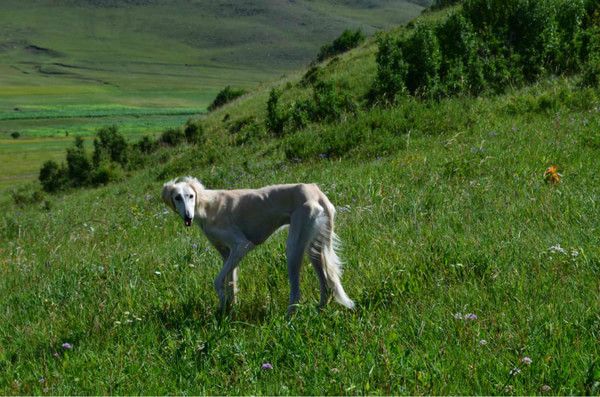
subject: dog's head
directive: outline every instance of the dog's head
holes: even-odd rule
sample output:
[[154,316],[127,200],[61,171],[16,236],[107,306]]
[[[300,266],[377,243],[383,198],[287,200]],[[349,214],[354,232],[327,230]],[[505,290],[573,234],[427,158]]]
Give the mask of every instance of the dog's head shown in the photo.
[[201,193],[204,187],[196,178],[190,177],[183,177],[169,181],[163,185],[162,194],[162,199],[170,208],[181,216],[186,226],[191,226],[194,218],[196,206],[198,202],[198,197]]

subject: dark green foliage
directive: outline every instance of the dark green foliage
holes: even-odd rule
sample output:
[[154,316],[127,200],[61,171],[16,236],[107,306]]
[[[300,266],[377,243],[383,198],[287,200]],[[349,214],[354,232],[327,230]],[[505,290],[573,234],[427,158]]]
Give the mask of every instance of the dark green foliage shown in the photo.
[[118,163],[108,162],[104,162],[94,169],[90,177],[90,181],[93,186],[105,185],[111,182],[122,180],[124,177],[123,169],[121,167]]
[[334,43],[322,46],[317,56],[317,61],[321,62],[336,55],[340,54],[358,46],[362,42],[365,40],[365,34],[359,29],[355,30],[355,31],[347,29],[337,38],[332,42]]
[[600,87],[600,56],[594,56],[587,62],[583,69],[580,84],[583,87]]
[[380,101],[388,103],[394,103],[397,96],[406,93],[406,87],[405,83],[408,70],[408,66],[403,57],[402,52],[401,43],[399,39],[391,35],[384,35],[378,38],[378,50],[376,58],[377,66],[377,73],[375,83],[369,95],[369,101],[373,103]]
[[313,95],[313,101],[314,105],[303,105],[308,113],[311,121],[322,121],[329,122],[339,120],[344,113],[349,112],[355,112],[356,106],[352,99],[344,90],[330,82],[319,82],[314,86]]
[[38,179],[42,185],[44,191],[51,192],[56,192],[62,190],[66,187],[67,183],[67,175],[65,167],[60,165],[53,160],[49,160],[45,162],[40,170]]
[[585,44],[582,47],[581,61],[585,63],[582,68],[582,73],[580,81],[580,86],[585,87],[600,87],[600,9],[596,9],[594,14],[597,24],[592,26],[582,34],[582,40]]
[[37,190],[32,191],[30,187],[26,185],[24,185],[10,191],[10,195],[15,206],[19,208],[24,208],[33,205],[38,205],[43,203],[46,197],[43,191]]
[[159,139],[160,142],[166,145],[171,146],[177,146],[185,142],[186,137],[183,131],[179,128],[169,128],[162,133]]
[[577,55],[581,46],[583,20],[586,12],[585,5],[583,0],[563,0],[558,6],[556,14],[556,39],[559,43],[554,46],[555,50],[553,55],[554,67],[555,71],[559,71],[573,72],[579,70],[580,59]]
[[149,154],[155,151],[158,146],[157,142],[155,141],[150,137],[146,135],[145,134],[135,145],[134,143],[134,148],[145,154]]
[[309,99],[301,99],[292,103],[290,117],[289,121],[292,129],[295,130],[300,130],[306,127],[311,120],[312,120],[315,113],[315,105],[313,101]]
[[205,140],[204,131],[202,124],[198,121],[194,121],[190,119],[186,123],[184,127],[184,132],[186,140],[189,144],[198,145],[202,144]]
[[265,123],[266,128],[268,132],[275,136],[279,136],[283,135],[284,131],[284,127],[287,120],[287,115],[280,108],[278,104],[281,94],[277,90],[273,88],[270,93],[269,98],[267,102],[267,113]]
[[378,73],[370,94],[370,103],[392,102],[405,86],[410,94],[425,98],[438,98],[445,95],[467,94],[476,95],[486,91],[502,92],[510,85],[519,85],[535,81],[541,76],[549,73],[568,74],[577,72],[584,68],[586,85],[594,84],[595,61],[590,62],[600,39],[598,32],[599,10],[598,1],[570,0],[464,0],[464,7],[434,27],[423,25],[417,26],[412,34],[404,38],[385,37],[380,39],[377,60]]
[[44,191],[54,193],[69,187],[77,187],[96,186],[123,179],[125,170],[139,168],[148,162],[148,155],[157,149],[158,143],[145,135],[137,144],[129,145],[118,131],[115,126],[102,128],[98,131],[94,139],[94,151],[90,159],[85,151],[83,139],[79,136],[75,138],[73,147],[67,149],[66,158],[66,166],[59,166],[55,161],[47,161],[40,170],[39,179]]
[[426,25],[419,25],[415,31],[403,45],[403,54],[408,65],[408,69],[405,82],[409,92],[416,96],[429,97],[433,97],[437,95],[439,90],[439,75],[442,59],[438,40],[433,29]]
[[287,108],[283,108],[278,107],[279,93],[273,90],[267,104],[267,129],[273,134],[279,136],[283,135],[284,131],[297,131],[306,127],[309,122],[331,122],[340,120],[345,113],[354,113],[357,109],[357,105],[345,89],[330,81],[319,81],[314,84],[312,98],[308,99],[300,99],[295,101]]
[[314,84],[318,81],[320,80],[320,75],[322,74],[322,70],[319,66],[315,65],[311,65],[300,81],[300,85],[304,87],[306,87]]
[[235,89],[228,85],[218,93],[216,97],[211,104],[207,108],[210,112],[222,106],[247,93],[247,91],[243,89]]
[[463,7],[463,15],[474,27],[481,40],[485,42],[492,56],[499,56],[510,60],[513,77],[518,83],[521,77],[531,82],[544,71],[543,67],[551,49],[553,35],[552,30],[556,1],[552,0],[533,1],[529,0],[466,0]]
[[242,145],[264,136],[264,131],[261,126],[257,121],[255,116],[249,116],[233,121],[227,125],[227,130],[233,137],[233,143],[236,145]]
[[17,139],[22,135],[17,131],[15,131],[10,134],[10,135],[13,139]]
[[109,161],[117,163],[124,167],[128,161],[128,145],[123,135],[119,133],[116,126],[110,126],[99,129],[94,140],[94,150],[92,158],[94,166],[98,167],[101,162],[105,161]]
[[67,176],[69,181],[72,186],[77,187],[85,186],[89,183],[92,169],[92,164],[86,153],[83,145],[84,141],[81,137],[77,136],[75,139],[74,146],[67,149],[66,161],[67,163]]
[[448,95],[464,92],[468,92],[475,95],[480,93],[485,88],[484,66],[478,52],[479,48],[479,44],[472,26],[461,13],[455,13],[450,16],[441,24],[437,28],[436,35],[438,39],[442,56],[442,60],[440,68],[440,78],[443,92]]

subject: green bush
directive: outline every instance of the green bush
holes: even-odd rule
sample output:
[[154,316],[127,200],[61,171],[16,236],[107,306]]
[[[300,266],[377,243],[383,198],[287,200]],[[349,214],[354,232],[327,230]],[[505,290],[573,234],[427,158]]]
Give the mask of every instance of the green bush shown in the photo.
[[242,145],[256,139],[259,139],[265,135],[263,130],[257,121],[255,116],[249,116],[230,122],[227,127],[228,132],[233,136],[233,143],[236,145]]
[[405,83],[410,93],[417,96],[426,97],[433,97],[438,94],[440,81],[441,53],[438,40],[433,29],[429,26],[425,25],[418,25],[414,32],[403,45],[403,53],[407,63],[408,67]]
[[516,77],[522,77],[531,82],[542,73],[549,54],[555,41],[554,25],[554,16],[556,0],[465,0],[463,8],[463,15],[474,27],[480,38],[490,49],[491,55],[511,59],[512,68],[517,68],[512,74]]
[[17,131],[15,131],[10,134],[10,135],[13,139],[17,139],[20,138],[21,134]]
[[343,31],[341,35],[333,41],[333,43],[322,46],[317,56],[317,61],[321,62],[326,59],[342,53],[356,47],[365,40],[365,36],[360,29],[352,30],[347,29]]
[[184,132],[186,140],[189,144],[198,145],[204,143],[205,139],[204,130],[202,124],[198,121],[194,121],[190,119],[186,123],[184,127]]
[[159,139],[160,142],[166,145],[171,146],[177,146],[186,141],[186,137],[183,131],[179,128],[169,128],[162,133]]
[[313,120],[313,116],[315,113],[315,106],[314,102],[310,99],[300,99],[293,102],[291,106],[290,117],[289,122],[293,130],[300,130],[306,127],[309,122]]
[[306,73],[305,73],[300,81],[300,86],[305,87],[312,85],[313,85],[318,81],[320,80],[322,74],[322,70],[319,66],[315,65],[310,65],[310,66]]
[[107,162],[103,162],[96,167],[92,172],[90,176],[90,180],[92,185],[96,186],[101,185],[105,185],[111,182],[122,180],[124,177],[124,173],[122,167],[117,163]]
[[585,87],[600,87],[600,56],[596,56],[589,60],[584,67],[582,73],[580,82],[580,86]]
[[146,135],[145,134],[138,142],[134,144],[134,148],[135,148],[144,154],[149,154],[155,151],[158,146],[157,142],[155,141],[150,137]]
[[218,93],[213,101],[207,108],[210,112],[222,106],[247,93],[247,91],[243,89],[235,89],[228,85]]
[[324,121],[329,122],[339,120],[344,113],[349,112],[351,113],[356,111],[356,105],[350,96],[344,91],[331,82],[319,82],[314,86],[313,95],[314,106],[305,105],[306,109],[309,112],[311,121]]
[[119,133],[116,126],[110,126],[99,129],[94,140],[94,151],[92,156],[94,167],[96,167],[103,161],[107,160],[118,163],[125,167],[128,161],[128,145],[123,135]]
[[52,160],[47,160],[43,165],[40,170],[38,178],[42,186],[44,191],[53,193],[64,189],[67,185],[67,173],[65,167],[60,165]]
[[279,106],[279,101],[281,93],[274,88],[270,92],[269,98],[267,102],[267,113],[265,123],[266,128],[268,132],[275,136],[282,136],[284,132],[284,127],[286,123],[287,119],[286,113],[281,110]]
[[92,169],[92,165],[86,153],[83,145],[84,141],[81,137],[77,136],[75,139],[74,146],[67,149],[66,161],[67,163],[67,175],[70,185],[75,187],[79,187],[88,185],[90,181],[90,177]]
[[29,206],[42,204],[46,205],[48,202],[44,203],[46,197],[43,191],[37,190],[32,190],[30,186],[24,185],[10,191],[10,195],[15,206],[22,208],[29,207]]
[[449,95],[465,92],[477,95],[485,89],[484,66],[479,55],[480,46],[472,26],[460,13],[454,13],[436,28],[436,35],[439,42],[442,59],[440,67],[440,79],[443,85],[442,90]]
[[381,101],[388,103],[394,103],[399,95],[406,94],[406,79],[408,71],[408,66],[402,54],[401,41],[397,38],[389,34],[378,37],[378,51],[376,56],[377,72],[374,85],[369,94],[369,102],[374,103]]
[[584,64],[584,85],[594,85],[597,61],[589,62],[600,49],[600,2],[595,0],[465,0],[462,8],[438,24],[416,26],[412,34],[405,38],[383,37],[379,39],[379,48],[377,56],[377,76],[369,94],[370,103],[393,102],[406,90],[412,95],[427,98],[437,98],[443,95],[454,95],[462,93],[477,95],[485,91],[502,92],[510,85],[517,85],[535,81],[541,76],[548,73],[565,74],[579,72]]
[[551,54],[553,66],[553,71],[557,73],[565,72],[570,73],[578,71],[580,68],[581,60],[578,53],[580,52],[583,29],[583,23],[586,11],[584,1],[582,0],[562,0],[559,4],[556,11],[556,38],[553,44],[553,50]]

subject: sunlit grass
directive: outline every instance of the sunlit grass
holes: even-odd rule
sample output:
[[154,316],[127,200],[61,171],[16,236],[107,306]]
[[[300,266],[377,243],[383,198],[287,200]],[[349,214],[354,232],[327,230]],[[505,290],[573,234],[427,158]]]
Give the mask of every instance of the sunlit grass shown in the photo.
[[[408,142],[404,135],[393,153],[379,158],[356,151],[345,160],[311,160],[295,165],[283,161],[271,141],[243,147],[222,146],[218,163],[205,167],[199,163],[201,149],[178,149],[169,161],[155,166],[122,183],[49,199],[48,210],[36,203],[2,215],[0,267],[5,275],[0,286],[1,389],[4,393],[93,394],[328,394],[530,394],[595,394],[600,380],[595,363],[600,352],[596,335],[600,326],[598,206],[597,159],[593,143],[600,117],[593,91],[581,91],[566,81],[557,81],[486,100],[443,100],[437,108],[439,118],[449,120],[445,130],[426,129],[429,104],[414,104],[415,127]],[[309,265],[302,271],[302,306],[290,322],[285,317],[288,289],[285,261],[285,231],[252,252],[240,266],[240,302],[228,319],[218,323],[212,281],[220,266],[218,256],[197,228],[186,229],[157,197],[163,180],[179,173],[196,175],[211,188],[257,187],[270,183],[316,181],[338,208],[336,231],[341,235],[345,262],[344,287],[359,307],[353,313],[333,303],[319,313],[317,281]],[[550,114],[533,106],[544,96],[557,91],[563,92]],[[553,164],[563,176],[558,184],[546,183],[543,171]],[[376,110],[381,121],[397,118],[397,109]],[[456,105],[464,112],[455,118]]]

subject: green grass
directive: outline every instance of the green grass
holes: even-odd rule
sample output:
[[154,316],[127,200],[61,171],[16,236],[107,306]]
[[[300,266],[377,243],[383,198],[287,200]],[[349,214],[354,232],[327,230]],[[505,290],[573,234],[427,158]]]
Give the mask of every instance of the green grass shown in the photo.
[[[598,92],[574,88],[571,81],[557,81],[492,99],[447,100],[436,106],[438,118],[448,121],[446,130],[426,129],[422,118],[409,136],[403,133],[395,151],[379,159],[360,152],[338,160],[315,160],[295,165],[281,160],[280,141],[247,147],[223,147],[216,167],[187,161],[199,155],[183,147],[171,155],[171,160],[140,173],[124,183],[50,199],[49,212],[32,205],[2,216],[1,306],[0,388],[6,394],[127,394],[135,392],[150,394],[536,394],[544,384],[555,394],[597,394],[600,316],[598,289],[600,254],[597,161]],[[339,209],[337,229],[344,243],[344,287],[359,307],[353,312],[334,304],[317,312],[317,281],[308,265],[302,275],[303,304],[291,322],[285,319],[288,289],[285,267],[285,233],[281,233],[249,255],[240,266],[240,302],[229,318],[220,323],[215,318],[217,300],[211,284],[220,262],[198,229],[186,229],[175,215],[166,211],[157,194],[164,179],[174,173],[195,174],[213,188],[256,187],[269,183],[317,181]],[[549,164],[558,164],[564,179],[556,186],[545,184],[542,174]],[[538,110],[539,98],[561,96],[550,112]],[[418,117],[431,111],[427,103],[416,104],[411,112]],[[394,118],[398,108],[380,112],[380,119]],[[457,319],[456,313],[478,315],[476,320]],[[260,370],[263,362],[273,363],[273,371]],[[73,350],[63,350],[63,342],[73,343]],[[514,366],[522,370],[517,376],[509,375]],[[520,362],[525,356],[532,358],[531,366]],[[565,253],[550,248],[559,244]]]
[[[150,166],[121,183],[28,201],[29,190],[14,203],[3,200],[0,231],[0,394],[296,394],[401,395],[436,394],[539,395],[546,384],[555,395],[596,394],[600,393],[600,260],[599,207],[600,90],[580,88],[576,77],[550,79],[494,97],[444,99],[439,102],[403,100],[396,107],[367,109],[333,123],[309,124],[305,130],[277,139],[257,135],[242,145],[228,129],[232,122],[251,116],[262,126],[270,85],[215,112],[204,120],[208,142],[201,147],[184,146],[155,153]],[[285,231],[247,255],[240,267],[240,302],[223,322],[216,319],[217,299],[211,284],[221,265],[217,254],[197,228],[185,228],[175,214],[168,212],[158,196],[163,182],[172,176],[194,174],[210,188],[259,187],[271,183],[317,182],[338,209],[336,231],[343,241],[344,287],[358,307],[353,312],[333,303],[318,312],[318,283],[309,265],[303,268],[301,284],[303,296],[297,316],[285,319],[289,291],[285,261]],[[375,70],[373,41],[324,66],[324,76],[346,86],[357,101],[368,91]],[[274,85],[284,89],[284,106],[311,93],[297,84],[301,71]],[[563,177],[556,186],[544,182],[543,171],[554,163]],[[286,151],[298,144],[304,145],[297,159],[286,159]],[[339,152],[328,160],[321,157],[333,147]],[[260,370],[265,361],[274,365],[271,371]]]

